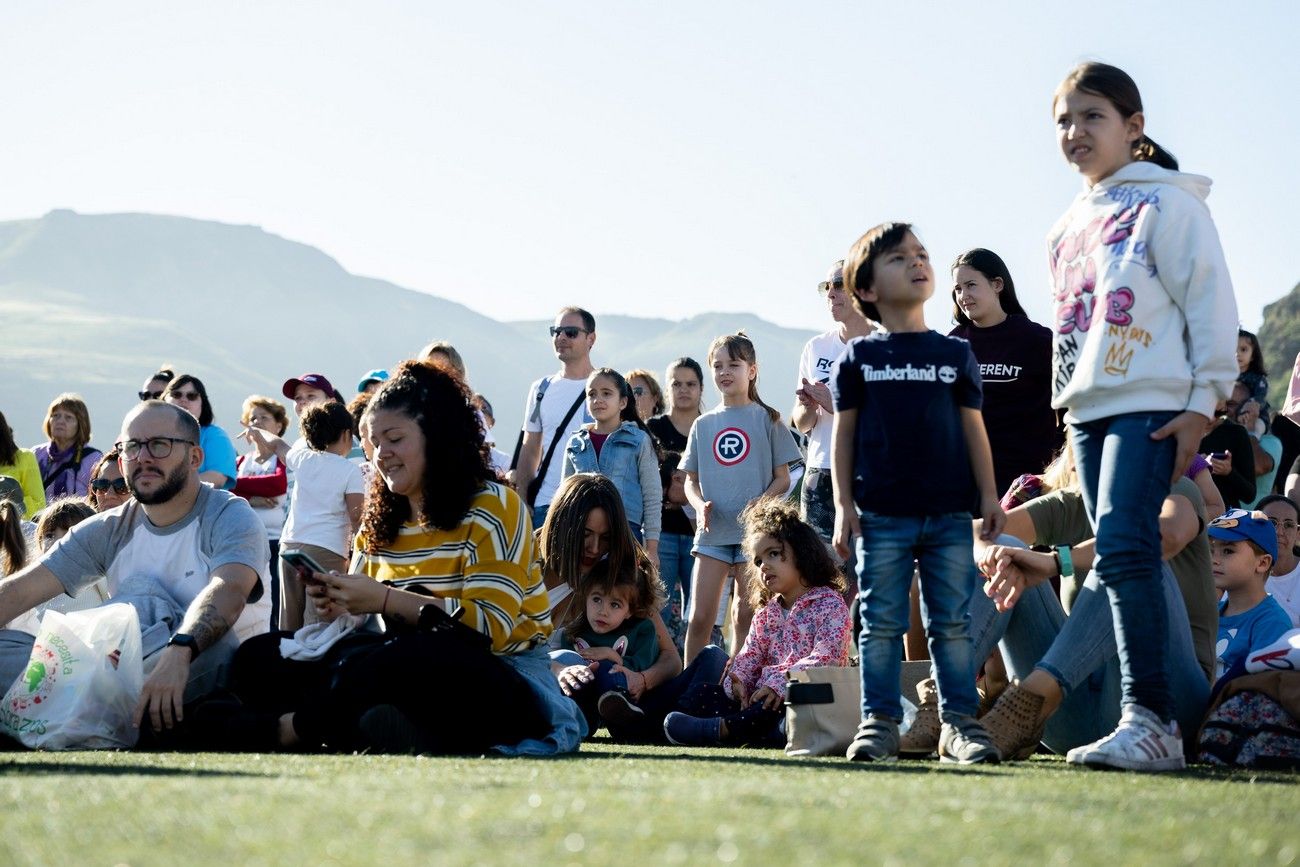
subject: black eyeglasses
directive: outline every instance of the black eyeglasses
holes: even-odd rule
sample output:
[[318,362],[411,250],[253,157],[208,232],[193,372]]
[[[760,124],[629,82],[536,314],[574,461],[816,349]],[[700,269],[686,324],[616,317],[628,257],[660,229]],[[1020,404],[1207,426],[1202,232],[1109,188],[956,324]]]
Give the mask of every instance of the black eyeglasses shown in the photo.
[[553,338],[562,334],[569,339],[576,339],[581,334],[592,333],[585,329],[575,326],[550,326],[549,333]]
[[127,481],[123,478],[119,478],[111,480],[101,478],[90,481],[90,486],[91,490],[98,494],[107,493],[110,489],[117,495],[125,495],[128,490]]
[[832,288],[841,290],[845,287],[842,279],[837,279],[833,281],[823,281],[819,283],[817,289],[818,293],[824,296],[827,295]]
[[132,461],[137,459],[142,448],[147,449],[148,453],[156,459],[163,459],[171,455],[175,443],[185,443],[191,445],[196,445],[193,441],[178,437],[156,437],[145,440],[130,439],[118,444],[122,456],[125,460]]
[[138,396],[141,401],[161,399],[163,391],[145,391],[143,390],[138,392]]

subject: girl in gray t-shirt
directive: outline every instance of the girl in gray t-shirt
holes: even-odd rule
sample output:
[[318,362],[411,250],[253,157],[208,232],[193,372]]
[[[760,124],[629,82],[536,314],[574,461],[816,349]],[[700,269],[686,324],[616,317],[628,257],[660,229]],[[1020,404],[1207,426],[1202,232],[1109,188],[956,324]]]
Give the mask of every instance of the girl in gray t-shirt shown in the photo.
[[780,414],[761,400],[756,389],[757,361],[753,344],[743,332],[717,338],[710,347],[709,357],[714,383],[723,398],[720,406],[695,419],[680,466],[687,473],[686,494],[699,519],[692,552],[695,557],[690,615],[684,650],[687,664],[705,647],[715,622],[723,587],[733,564],[738,564],[736,574],[738,607],[733,640],[735,646],[742,646],[753,613],[748,604],[746,557],[741,550],[740,511],[756,497],[783,494],[789,486],[789,463],[799,458],[798,448],[780,421]]

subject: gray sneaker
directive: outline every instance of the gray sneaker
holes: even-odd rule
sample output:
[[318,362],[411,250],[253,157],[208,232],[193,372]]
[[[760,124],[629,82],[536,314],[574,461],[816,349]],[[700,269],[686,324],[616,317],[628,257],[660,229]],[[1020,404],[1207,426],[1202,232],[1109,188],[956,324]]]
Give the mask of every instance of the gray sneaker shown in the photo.
[[941,762],[949,763],[970,764],[984,763],[995,764],[999,762],[1001,757],[999,751],[992,743],[986,730],[973,716],[962,717],[956,724],[943,722],[938,751]]
[[846,751],[846,757],[852,761],[877,762],[893,762],[897,760],[899,749],[899,731],[897,722],[888,718],[872,715],[861,722],[854,739]]

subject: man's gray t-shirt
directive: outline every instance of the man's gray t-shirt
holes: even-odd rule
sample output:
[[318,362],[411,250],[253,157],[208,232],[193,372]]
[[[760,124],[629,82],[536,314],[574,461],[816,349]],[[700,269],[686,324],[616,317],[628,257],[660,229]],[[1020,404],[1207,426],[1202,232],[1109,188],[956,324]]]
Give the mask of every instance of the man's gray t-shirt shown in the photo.
[[[270,599],[262,592],[268,585],[269,549],[263,524],[245,500],[202,483],[193,507],[183,519],[167,527],[154,527],[136,500],[78,523],[41,560],[72,596],[101,576],[106,577],[110,599],[126,578],[142,577],[155,579],[182,607],[188,607],[209,582],[213,569],[226,564],[242,564],[254,570],[262,581],[249,600]],[[232,631],[244,634],[260,618],[264,632],[270,606],[248,606]]]
[[738,516],[749,502],[763,493],[772,482],[775,468],[800,459],[800,453],[789,431],[778,421],[773,421],[765,407],[756,403],[738,407],[719,407],[697,418],[692,426],[680,465],[684,471],[697,474],[703,498],[713,503],[708,532],[697,531],[695,541],[697,545],[715,546],[740,544],[743,538]]

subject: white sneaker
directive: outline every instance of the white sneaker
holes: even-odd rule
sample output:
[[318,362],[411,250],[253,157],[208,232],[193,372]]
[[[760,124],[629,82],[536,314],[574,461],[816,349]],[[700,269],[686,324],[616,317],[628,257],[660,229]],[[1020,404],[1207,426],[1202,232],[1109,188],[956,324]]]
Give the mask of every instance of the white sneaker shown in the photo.
[[1092,767],[1107,767],[1138,771],[1158,771],[1179,770],[1185,768],[1182,737],[1176,720],[1164,725],[1155,714],[1140,705],[1128,705],[1123,710],[1118,727],[1109,735],[1093,743],[1070,750],[1065,758],[1068,763],[1086,765]]

